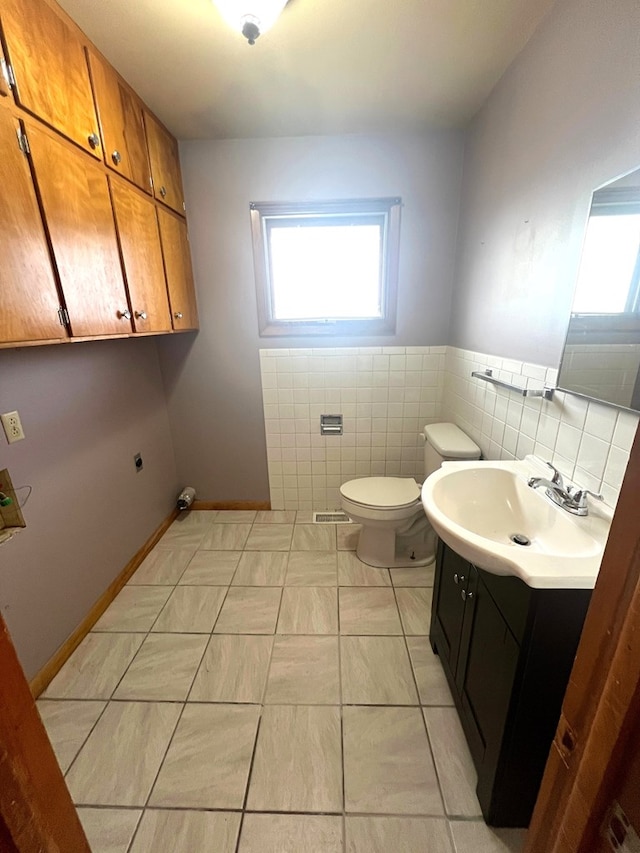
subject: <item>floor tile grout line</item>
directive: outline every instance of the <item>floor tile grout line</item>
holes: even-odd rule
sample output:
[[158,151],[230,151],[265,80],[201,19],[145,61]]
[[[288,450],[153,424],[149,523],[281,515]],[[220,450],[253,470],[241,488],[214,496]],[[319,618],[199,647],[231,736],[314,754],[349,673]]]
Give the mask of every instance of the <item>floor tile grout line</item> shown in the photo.
[[[209,638],[205,645],[201,656],[192,678],[184,700],[185,704],[197,704],[189,701],[194,685],[212,641],[213,635],[213,631],[209,634]],[[220,609],[220,612],[226,598],[226,594]],[[205,703],[209,705],[214,703]]]
[[227,587],[221,603],[215,618],[211,629],[209,633],[210,637],[212,637],[215,631],[215,628],[218,622],[223,609],[231,589],[231,585],[227,586]]
[[338,650],[338,671],[340,707],[339,711],[340,717],[340,743],[341,765],[342,797],[342,847],[343,853],[346,853],[346,790],[345,757],[344,721],[342,654],[342,640],[340,620],[340,614],[339,597],[337,594],[336,598],[338,626],[337,644]]
[[[163,756],[158,773],[152,784],[147,802],[141,811],[141,819],[144,812],[149,806],[149,800],[156,784],[158,776],[166,760],[166,756],[173,741],[174,737],[187,704],[187,702],[192,690],[194,682],[212,638],[214,629],[217,623],[225,601],[237,572],[238,564],[237,564],[230,581],[226,586],[226,591],[214,623],[214,628],[209,632],[200,632],[168,631],[162,633],[173,634],[188,634],[192,636],[208,634],[209,640],[206,644],[203,653],[195,670],[191,685],[187,694],[187,699],[182,703],[171,700],[171,704],[182,704],[182,708],[175,727],[166,750]],[[339,675],[340,701],[339,705],[340,709],[341,727],[342,784],[343,786],[343,809],[342,814],[343,836],[343,850],[346,844],[346,829],[345,825],[346,817],[346,794],[344,782],[344,727],[342,709],[351,705],[363,704],[367,707],[371,707],[372,703],[349,703],[346,707],[343,700],[342,687],[341,643],[341,628],[338,610],[338,632],[336,636],[338,637],[338,661]],[[265,707],[264,699],[266,698],[266,692],[268,685],[268,681],[271,667],[276,636],[278,636],[273,633],[263,635],[273,637],[270,656],[267,671],[267,675],[262,694],[263,698],[260,704],[260,716],[256,733],[256,738],[254,744],[254,748],[251,761],[245,794],[245,805],[242,811],[242,816],[238,831],[238,835],[236,848],[239,848],[241,837],[243,819],[245,813],[252,813],[252,810],[246,809],[246,803],[248,799],[251,776],[257,746],[261,720]],[[120,700],[114,699],[113,694],[137,657],[146,640],[152,633],[152,629],[155,625],[160,614],[158,614],[151,627],[147,632],[137,632],[133,631],[129,632],[125,631],[119,632],[103,632],[106,633],[123,633],[127,634],[146,633],[142,643],[129,663],[114,690],[110,698],[106,700],[102,699],[105,703],[99,718],[94,725],[93,729],[104,712],[110,702],[127,701],[144,701],[142,700]],[[408,636],[406,632],[404,621],[401,614],[397,598],[395,586],[392,582],[391,576],[389,586],[394,589],[394,598],[401,622],[402,630],[402,635],[404,639],[405,646],[409,660],[414,682],[418,697],[418,709],[425,706],[421,706],[419,692],[417,689],[417,684],[414,666],[408,647]],[[289,559],[287,559],[287,568],[282,585],[278,585],[281,590],[278,611],[276,618],[276,627],[279,621],[282,604],[282,599],[283,587],[286,586],[286,578],[289,566]],[[179,579],[172,584],[161,584],[167,586],[173,586],[174,592],[176,587],[180,585],[180,580],[183,576],[196,553],[204,549],[197,548],[182,572]],[[333,703],[276,703],[279,704],[290,704],[295,707],[301,704],[321,706],[331,706]],[[471,822],[478,820],[477,816],[457,816],[456,820],[467,820]],[[385,705],[381,704],[373,707],[405,707],[409,708],[416,707],[416,705]],[[197,809],[203,811],[236,811],[228,809]],[[431,750],[431,745],[427,726],[423,715],[423,724],[427,732],[427,736],[430,748]],[[447,816],[439,815],[435,815],[434,818],[445,819],[450,823]],[[132,845],[139,828],[140,821],[139,821],[131,843]],[[84,696],[83,699],[75,701],[97,701]],[[71,697],[66,697],[59,701],[74,701]],[[82,750],[86,741],[86,739],[76,754],[76,757]],[[300,814],[311,814],[309,815],[319,814],[316,812],[303,812]],[[436,768],[436,776],[441,791],[440,781]],[[241,705],[250,704],[256,705],[255,701],[254,703],[232,703]],[[274,813],[256,810],[256,814],[265,813]],[[449,705],[439,706],[427,706],[426,707],[450,707]],[[204,586],[223,586],[221,585],[201,584]],[[220,703],[211,703],[203,702],[197,704],[222,704]],[[372,814],[366,813],[362,816],[372,817]],[[378,635],[365,634],[361,636],[382,636]],[[254,586],[265,588],[264,584]],[[246,548],[242,548],[242,553],[246,553]],[[406,815],[396,815],[399,817],[409,817]],[[314,634],[307,635],[313,637],[320,635]],[[282,814],[293,814],[290,812],[282,812]],[[426,817],[423,815],[416,815],[416,817]],[[166,605],[166,602],[160,612],[161,613]],[[87,805],[87,807],[91,807],[95,808],[96,806]],[[133,809],[141,807],[138,806],[129,808]],[[424,635],[410,635],[413,636],[426,636]],[[157,700],[167,702],[170,700]],[[291,554],[291,546],[288,553]],[[157,586],[150,583],[149,586]],[[55,698],[48,701],[56,701]],[[361,635],[348,635],[351,636],[359,636]],[[188,811],[193,809],[183,809]],[[304,635],[294,635],[297,636],[306,636]],[[315,549],[309,549],[311,552]],[[275,552],[266,552],[270,554]],[[119,807],[123,809],[128,807]],[[354,812],[353,816],[357,816]],[[336,588],[339,589],[339,584]]]
[[[291,707],[309,706],[318,707],[340,707],[339,701],[316,702],[283,702],[283,701],[263,703],[259,700],[195,700],[189,699],[188,705],[233,705],[242,706],[262,704],[269,705],[279,705]],[[182,704],[188,700],[171,698],[167,699],[153,698],[138,699],[120,698],[116,697],[112,699],[57,699],[45,700],[52,702],[100,702],[121,704],[134,702],[140,704]],[[359,701],[342,703],[343,707],[392,708],[452,709],[454,705],[410,703],[406,702],[398,703],[388,703]],[[229,636],[242,636],[249,637],[258,636],[283,637],[296,638],[301,635],[228,635],[219,634],[211,635],[216,637]],[[311,635],[313,637],[332,638],[338,635]],[[378,635],[386,640],[387,635]]]
[[133,844],[143,818],[146,811],[149,807],[149,802],[163,767],[181,721],[183,715],[187,705],[186,701],[182,703],[182,707],[164,751],[156,773],[150,787],[142,810],[142,814],[135,833],[131,840],[128,850],[129,852]]
[[282,600],[283,596],[281,592],[277,615],[276,617],[272,642],[268,665],[266,671],[266,676],[262,691],[261,702],[262,708],[264,709],[267,693],[273,658],[275,643],[278,636],[277,630],[282,604]]
[[244,823],[245,813],[244,809],[240,813],[240,821],[238,827],[238,832],[234,849],[235,853],[239,853],[242,834]]
[[[113,700],[113,697],[115,693],[143,647],[150,635],[153,627],[167,603],[173,592],[168,597],[166,602],[160,610],[152,624],[147,632],[145,637],[134,655],[122,674],[116,685],[114,687],[100,717],[101,718]],[[164,762],[164,758],[166,757],[166,749],[165,752],[160,763],[158,771],[150,788],[148,797],[147,798],[147,803]],[[146,805],[146,803],[141,812],[140,818],[136,826],[136,828],[127,849],[128,851],[130,849],[136,835],[143,816]],[[173,738],[173,734],[174,734],[185,707],[186,707],[186,702],[183,706],[182,710],[178,716],[174,730],[167,746],[167,751]],[[74,760],[77,760],[81,750],[79,750]],[[173,584],[174,592],[177,587],[177,583]],[[86,745],[87,739],[84,743],[82,749]],[[70,765],[69,770],[72,769]]]
[[[422,708],[422,699],[418,683],[413,661],[409,647],[408,638],[407,633],[402,633],[411,671],[418,701],[418,706]],[[394,586],[394,594],[397,603],[396,591]]]
[[[175,588],[177,588],[182,578],[191,564],[195,556],[198,552],[200,548],[196,548],[180,576],[175,584]],[[135,577],[135,572],[134,575]]]
[[[104,702],[104,706],[100,713],[76,752],[72,760],[63,775],[66,781],[68,773],[70,772],[77,759],[97,725],[107,709],[110,700],[100,700]],[[97,701],[95,700],[86,700],[89,701]]]
[[446,830],[450,841],[452,853],[456,853],[457,849],[458,849],[455,842],[455,838],[453,832],[451,824],[453,822],[447,817],[446,824]]
[[[239,558],[221,603],[217,613],[209,635],[209,639],[205,645],[205,648],[195,672],[185,699],[185,705],[189,702],[195,681],[199,672],[208,649],[212,641],[213,634],[223,608],[229,593],[233,579],[237,571],[240,560]],[[196,553],[200,550],[199,548]]]
[[[314,811],[271,809],[257,809],[222,806],[211,807],[170,805],[150,805],[148,810],[168,812],[172,811],[205,813],[262,815],[301,816],[320,816],[341,817],[344,812],[335,810]],[[454,823],[485,823],[480,816],[471,816],[455,815],[451,817],[441,813],[421,812],[381,812],[347,811],[346,818],[394,818],[423,819],[447,821]],[[107,811],[115,809],[125,811],[142,811],[143,807],[139,805],[123,805],[78,803],[76,808]],[[519,829],[506,827],[502,829]]]
[[[143,647],[151,632],[151,627],[149,629],[129,662],[125,668],[106,701],[105,707],[102,712],[99,719],[106,713],[107,709],[111,703],[114,695],[127,673]],[[81,748],[77,753],[72,764],[76,761],[88,740],[87,736]],[[92,733],[97,725],[98,720],[92,729]],[[68,773],[71,769],[71,764],[67,771]],[[142,632],[130,632],[133,633],[144,633]],[[167,600],[170,598],[171,594],[167,597]],[[160,611],[164,608],[164,604]],[[94,633],[100,633],[99,631]],[[109,633],[108,631],[103,633]],[[121,633],[127,633],[126,631]]]
[[261,705],[253,748],[247,775],[245,791],[242,806],[242,813],[236,846],[236,853],[239,853],[239,850],[244,822],[244,817],[247,810],[247,806],[254,767],[255,758],[257,751],[258,741],[263,721],[264,706]]
[[341,703],[340,710],[340,737],[342,780],[342,845],[343,853],[346,853],[346,788],[345,765],[344,721],[343,707]]
[[142,808],[134,829],[134,831],[132,834],[128,845],[127,845],[125,853],[130,853],[128,852],[132,850],[135,839],[139,831],[146,809]]
[[[108,697],[101,697],[98,699],[92,699],[85,697],[80,700],[75,700],[70,697],[66,697],[61,700],[56,700],[55,698],[45,699],[47,701],[100,701],[104,703],[102,710],[87,733],[86,737],[82,741],[75,753],[64,774],[65,780],[87,743],[91,735],[104,715],[113,698],[116,691],[143,647],[151,632],[150,628],[146,633],[140,645],[127,665],[115,686]],[[134,634],[138,633],[142,634],[146,632],[92,632],[95,633],[121,633]],[[173,586],[174,591],[177,585],[177,582],[173,584],[149,585],[150,586]],[[172,593],[170,593],[166,601],[170,598]],[[136,701],[134,700],[120,700],[123,701]],[[146,585],[137,585],[141,587]],[[184,570],[186,572],[186,565]]]
[[[443,809],[443,814],[448,818],[446,811],[446,807],[443,789],[435,759],[435,756],[429,735],[426,716],[420,704],[418,709],[426,735],[428,747],[438,787],[440,797]],[[420,695],[410,654],[407,641],[407,634],[403,631],[406,649],[410,664],[418,699],[420,701]],[[400,609],[397,600],[396,591],[394,587],[394,595],[399,611]]]
[[[196,549],[187,548],[163,549],[156,549],[155,545],[154,547],[136,569],[123,588],[130,587],[174,585],[174,587],[178,585],[180,580],[186,571],[198,550]],[[132,583],[139,570],[143,567],[144,563],[149,557],[155,553],[172,553],[181,550],[185,550],[192,551],[191,555],[182,571],[178,580],[170,583],[145,583],[141,584]]]
[[[107,703],[103,712],[104,713],[113,700],[114,695],[135,660],[149,637],[151,633],[153,626],[159,617],[167,602],[165,604],[158,614],[156,618],[149,629],[145,637],[131,660],[128,665],[125,669],[120,678],[115,686]],[[137,832],[143,816],[146,805],[144,806],[141,812],[140,818],[138,822],[130,843],[127,849],[129,850]],[[157,773],[149,792],[149,797],[157,778]],[[164,758],[165,753],[161,761],[159,767],[158,774],[164,762]],[[176,723],[176,727],[182,715],[182,711],[179,715]],[[172,589],[176,590],[177,584],[174,584]],[[173,593],[171,593],[167,599],[168,601]],[[127,701],[133,701],[132,699]],[[183,709],[184,711],[184,704]],[[148,796],[147,799],[148,802]]]

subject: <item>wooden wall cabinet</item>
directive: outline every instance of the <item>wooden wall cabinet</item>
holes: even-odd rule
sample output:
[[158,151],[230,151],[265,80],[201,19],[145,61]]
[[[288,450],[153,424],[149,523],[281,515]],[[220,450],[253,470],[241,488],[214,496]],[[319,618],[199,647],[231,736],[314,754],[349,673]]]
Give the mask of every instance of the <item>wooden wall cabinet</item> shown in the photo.
[[62,304],[58,292],[26,153],[21,149],[17,135],[21,128],[18,120],[7,109],[0,109],[0,240],[2,247],[0,265],[0,343],[28,340],[32,341],[58,339],[66,339],[66,329],[61,325],[58,312]]
[[67,146],[44,129],[30,124],[26,129],[36,181],[68,314],[71,334],[76,337],[127,334],[132,330],[120,260],[106,173],[86,157]]
[[446,675],[478,775],[477,794],[486,822],[495,826],[528,826],[553,737],[592,590],[576,589],[532,589],[516,577],[502,577],[478,569],[440,542],[438,549],[430,637],[432,648],[439,655]]
[[169,331],[172,329],[155,204],[119,179],[111,178],[110,183],[118,236],[135,332],[154,332]]
[[173,328],[177,331],[198,329],[198,318],[190,251],[186,223],[180,218],[165,210],[157,209],[168,292],[170,303]]
[[99,57],[95,51],[87,51],[103,143],[104,160],[107,166],[126,178],[148,193],[152,193],[150,168],[148,156],[142,104],[111,66]]
[[7,53],[6,59],[10,64],[14,80],[13,91],[17,103],[26,110],[54,128],[98,159],[102,157],[98,127],[83,44],[75,31],[42,0],[3,0],[0,15]]
[[186,225],[177,142],[145,108],[141,100],[53,0],[0,0],[0,76],[0,347],[141,334],[164,334],[199,328]]
[[150,158],[154,197],[183,216],[185,208],[179,160],[178,143],[149,112],[144,111],[144,118]]

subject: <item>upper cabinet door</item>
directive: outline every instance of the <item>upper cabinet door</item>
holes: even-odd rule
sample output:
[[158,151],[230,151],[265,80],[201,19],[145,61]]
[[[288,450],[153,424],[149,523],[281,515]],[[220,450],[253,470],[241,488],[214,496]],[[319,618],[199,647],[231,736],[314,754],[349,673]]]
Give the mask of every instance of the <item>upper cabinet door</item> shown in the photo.
[[7,53],[6,60],[10,63],[15,80],[14,93],[17,102],[27,110],[97,157],[102,158],[98,128],[83,45],[74,31],[47,5],[37,0],[2,0],[0,15]]
[[184,202],[177,141],[145,110],[144,116],[153,181],[154,197],[181,214],[184,214]]
[[126,334],[132,331],[106,174],[101,168],[50,133],[30,123],[28,135],[35,176],[69,317],[73,337]]
[[190,252],[186,223],[167,211],[157,208],[167,283],[171,308],[173,327],[176,330],[198,329],[198,319]]
[[115,171],[128,179],[147,192],[151,194],[151,177],[141,103],[133,93],[121,80],[114,70],[95,53],[89,49],[88,53],[93,86],[101,129],[106,164]]
[[0,109],[0,188],[0,309],[0,342],[27,341],[67,338],[66,332],[60,324],[58,314],[60,302],[27,157],[19,147],[17,133],[20,125],[7,109]]
[[123,182],[113,178],[110,182],[118,235],[132,311],[135,331],[141,332],[171,331],[171,323],[160,241],[154,203]]

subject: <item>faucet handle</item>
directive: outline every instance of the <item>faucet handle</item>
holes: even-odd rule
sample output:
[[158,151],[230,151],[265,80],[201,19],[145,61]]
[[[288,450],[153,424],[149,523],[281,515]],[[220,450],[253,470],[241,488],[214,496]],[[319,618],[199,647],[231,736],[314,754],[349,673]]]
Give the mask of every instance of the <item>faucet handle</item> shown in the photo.
[[605,496],[593,492],[587,489],[578,489],[573,492],[571,496],[573,500],[578,508],[587,508],[587,496],[591,496],[594,500],[603,501]]
[[547,461],[546,465],[552,469],[553,473],[552,482],[562,488],[564,487],[564,483],[563,478],[561,474],[558,470],[552,463]]

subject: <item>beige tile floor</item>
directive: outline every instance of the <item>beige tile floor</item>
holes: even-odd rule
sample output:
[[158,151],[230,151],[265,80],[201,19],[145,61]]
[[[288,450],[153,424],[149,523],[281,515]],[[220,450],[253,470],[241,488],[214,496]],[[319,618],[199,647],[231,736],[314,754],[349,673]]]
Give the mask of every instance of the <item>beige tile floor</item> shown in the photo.
[[193,512],[176,521],[43,694],[38,705],[94,853],[462,853],[520,853],[524,832],[490,829],[483,824],[475,792],[475,774],[444,675],[428,641],[433,569],[373,569],[356,558],[357,526],[311,525],[308,512],[237,512]]

